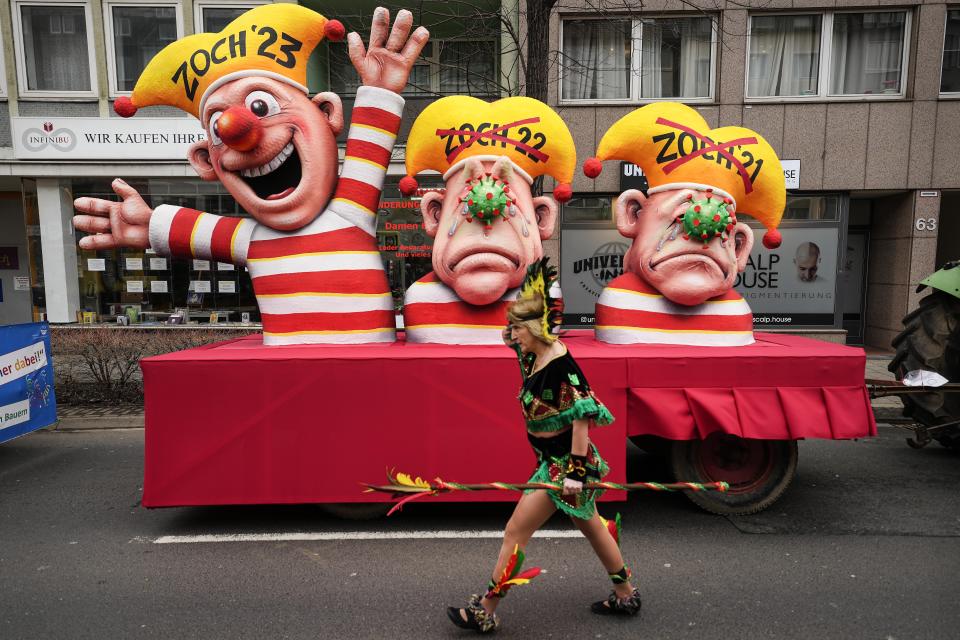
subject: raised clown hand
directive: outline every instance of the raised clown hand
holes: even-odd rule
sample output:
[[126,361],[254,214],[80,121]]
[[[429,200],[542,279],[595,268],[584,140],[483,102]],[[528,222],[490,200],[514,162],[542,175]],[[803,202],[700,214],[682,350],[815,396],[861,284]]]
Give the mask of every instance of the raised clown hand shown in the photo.
[[75,229],[92,234],[79,240],[79,246],[83,249],[96,250],[123,247],[149,249],[149,226],[152,210],[134,188],[118,178],[111,185],[115,193],[123,199],[119,202],[87,197],[79,198],[74,201],[75,208],[84,214],[74,216],[73,222]]
[[377,87],[400,93],[406,86],[410,72],[429,38],[429,31],[421,25],[410,35],[413,20],[413,16],[409,10],[400,10],[388,38],[388,30],[390,26],[390,14],[386,8],[378,7],[374,13],[368,48],[365,49],[361,37],[355,32],[348,34],[348,54],[364,85]]

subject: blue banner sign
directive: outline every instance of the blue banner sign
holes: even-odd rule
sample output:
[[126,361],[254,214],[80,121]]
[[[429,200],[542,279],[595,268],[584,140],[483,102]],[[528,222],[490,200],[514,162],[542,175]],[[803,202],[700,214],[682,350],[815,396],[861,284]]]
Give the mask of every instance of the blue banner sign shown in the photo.
[[52,362],[50,354],[50,336],[48,323],[27,324],[0,326],[0,443],[52,424],[56,421],[56,408]]

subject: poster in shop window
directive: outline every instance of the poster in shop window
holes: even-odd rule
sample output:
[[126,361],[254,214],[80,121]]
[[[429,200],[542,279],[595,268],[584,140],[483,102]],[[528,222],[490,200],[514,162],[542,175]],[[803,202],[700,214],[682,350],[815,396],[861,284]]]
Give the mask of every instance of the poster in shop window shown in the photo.
[[781,227],[782,243],[776,250],[769,250],[759,242],[755,242],[745,270],[739,274],[734,286],[752,308],[755,328],[786,326],[833,326],[837,281],[837,262],[838,228]]
[[47,322],[0,326],[0,443],[53,424],[57,420],[52,363],[50,356],[50,337]]
[[564,229],[561,236],[560,283],[564,301],[564,324],[570,326],[590,326],[594,324],[594,310],[597,299],[608,282],[623,274],[623,257],[629,246],[630,241],[619,234],[616,229]]

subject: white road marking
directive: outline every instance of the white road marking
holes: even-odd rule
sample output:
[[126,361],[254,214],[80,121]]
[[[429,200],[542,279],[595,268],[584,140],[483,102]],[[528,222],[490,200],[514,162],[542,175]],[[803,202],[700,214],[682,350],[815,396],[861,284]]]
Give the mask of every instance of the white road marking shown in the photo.
[[[382,531],[278,533],[217,534],[201,535],[179,535],[162,536],[152,541],[155,544],[249,542],[300,541],[331,541],[421,539],[459,539],[502,538],[503,530],[477,530],[471,531],[438,530],[434,531]],[[583,536],[578,530],[541,530],[534,533],[532,537],[543,538],[577,538]],[[132,541],[141,542],[143,538],[136,538]]]

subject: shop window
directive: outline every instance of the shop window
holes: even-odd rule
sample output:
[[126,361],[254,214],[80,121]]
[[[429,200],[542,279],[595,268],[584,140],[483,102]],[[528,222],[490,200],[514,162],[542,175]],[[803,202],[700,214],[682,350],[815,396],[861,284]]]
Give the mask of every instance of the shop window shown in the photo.
[[179,4],[137,3],[106,3],[104,8],[111,96],[131,92],[144,68],[157,53],[182,35],[182,29]]
[[611,222],[613,218],[612,208],[614,196],[591,196],[589,197],[573,198],[561,206],[562,223],[601,222]]
[[960,94],[960,10],[948,10],[947,15],[945,33],[940,90],[941,94]]
[[27,248],[29,260],[32,315],[32,321],[37,322],[46,319],[45,287],[41,235],[36,180],[30,179],[23,179],[23,195],[24,217],[27,239]]
[[714,63],[714,21],[711,17],[641,19],[643,20],[617,19],[580,19],[563,21],[560,53],[561,95],[563,101],[642,101],[670,98],[688,101],[707,101],[712,99]]
[[[132,323],[163,322],[176,310],[184,310],[192,322],[258,322],[260,318],[249,274],[244,268],[214,261],[162,257],[148,250],[123,249],[94,251],[78,249],[78,267],[81,311],[91,312],[101,322],[115,322],[118,317]],[[147,179],[129,181],[151,207],[168,204],[187,207],[222,215],[247,217],[222,185],[194,180],[173,180]],[[116,200],[108,180],[73,180],[72,188],[74,197],[88,196]]]
[[835,221],[840,220],[840,212],[841,198],[836,195],[795,195],[791,194],[787,196],[787,200],[783,215],[783,220]]
[[[491,96],[498,94],[497,71],[498,54],[496,41],[491,39],[471,40],[431,40],[425,45],[420,57],[413,67],[406,87],[402,93],[407,96],[454,95]],[[329,69],[331,90],[341,95],[354,95],[361,82],[351,62],[345,46],[331,46],[329,50],[330,62]]]
[[194,7],[195,16],[194,23],[194,31],[214,33],[222,30],[232,21],[248,10],[266,2],[229,2],[209,0],[205,2],[195,2]]
[[14,2],[13,9],[15,42],[17,51],[17,70],[21,96],[25,98],[70,97],[95,97],[97,89],[92,70],[95,66],[93,48],[89,35],[92,31],[90,5],[86,2],[43,3],[25,2]]
[[902,97],[905,78],[910,13],[903,11],[887,12],[837,12],[790,15],[755,15],[751,17],[748,43],[747,98],[783,97],[816,98],[847,96]]
[[[432,270],[432,251],[433,241],[423,228],[419,194],[410,199],[400,195],[397,176],[387,176],[383,189],[378,214],[377,236],[380,254],[384,264],[397,312],[401,312],[405,292],[412,284]],[[421,187],[417,194],[432,190],[442,191],[445,185],[439,177],[422,176],[418,178]]]

